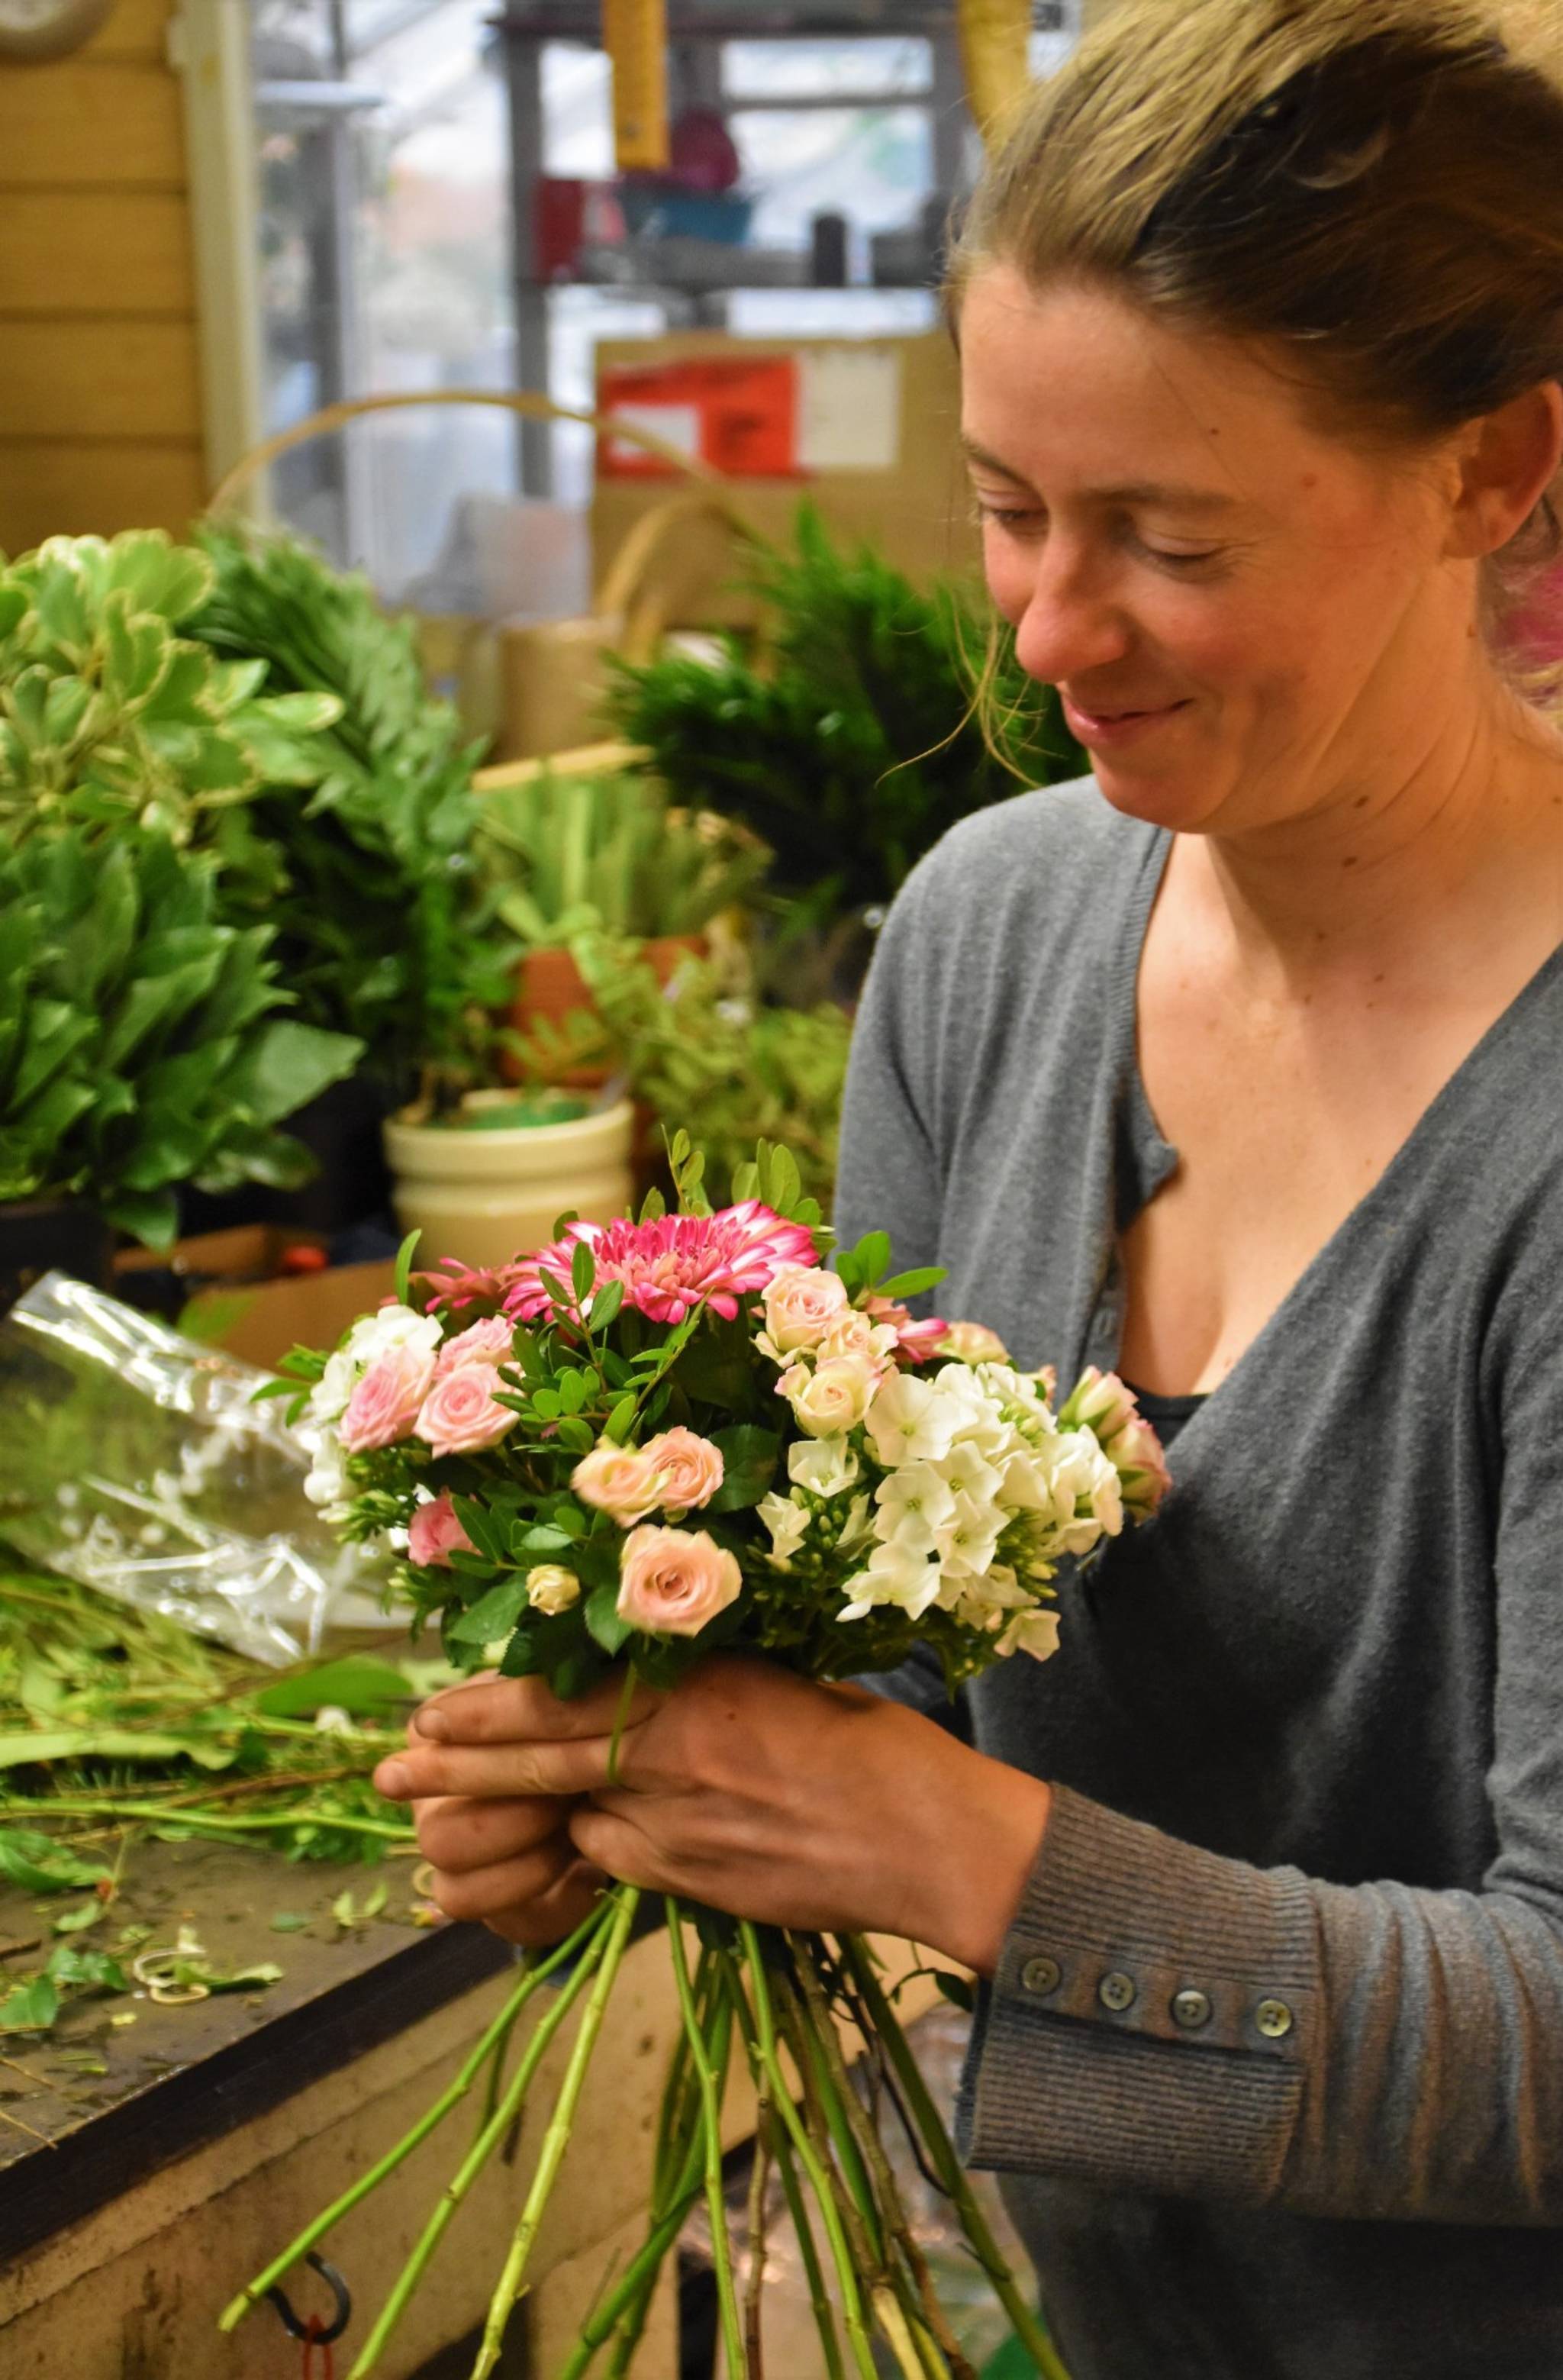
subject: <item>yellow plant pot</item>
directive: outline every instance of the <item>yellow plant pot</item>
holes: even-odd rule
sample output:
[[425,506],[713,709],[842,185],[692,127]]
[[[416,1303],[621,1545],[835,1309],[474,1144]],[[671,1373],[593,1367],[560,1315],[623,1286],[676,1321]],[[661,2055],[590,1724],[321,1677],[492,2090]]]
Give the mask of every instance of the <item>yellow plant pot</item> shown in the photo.
[[[584,1220],[607,1221],[625,1211],[633,1197],[632,1154],[635,1110],[627,1099],[576,1121],[511,1129],[472,1130],[432,1125],[420,1109],[405,1110],[383,1125],[386,1154],[394,1176],[393,1198],[401,1229],[423,1232],[416,1259],[422,1269],[448,1256],[474,1268],[499,1265],[550,1240],[557,1218],[572,1209]],[[469,1094],[463,1106],[472,1109],[509,1103],[515,1094],[496,1090]]]

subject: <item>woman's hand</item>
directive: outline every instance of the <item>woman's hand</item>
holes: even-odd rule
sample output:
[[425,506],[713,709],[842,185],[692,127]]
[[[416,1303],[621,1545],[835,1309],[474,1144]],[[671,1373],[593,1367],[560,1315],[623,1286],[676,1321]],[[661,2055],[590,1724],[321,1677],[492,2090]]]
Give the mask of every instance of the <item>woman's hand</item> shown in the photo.
[[[414,1718],[407,1754],[382,1766],[376,1779],[392,1797],[419,1801],[419,1841],[439,1872],[436,1896],[452,1915],[478,1915],[515,1939],[542,1940],[586,1911],[591,1878],[565,1868],[559,1812],[575,1853],[599,1871],[763,1922],[808,1929],[893,1932],[990,1973],[1048,1822],[1048,1787],[972,1751],[920,1715],[851,1685],[819,1686],[764,1662],[716,1656],[664,1696],[637,1688],[621,1734],[616,1776],[609,1779],[609,1749],[623,1685],[613,1679],[576,1703],[559,1703],[539,1680],[490,1680],[446,1691]],[[551,1814],[525,1843],[515,1833],[528,1804]]]

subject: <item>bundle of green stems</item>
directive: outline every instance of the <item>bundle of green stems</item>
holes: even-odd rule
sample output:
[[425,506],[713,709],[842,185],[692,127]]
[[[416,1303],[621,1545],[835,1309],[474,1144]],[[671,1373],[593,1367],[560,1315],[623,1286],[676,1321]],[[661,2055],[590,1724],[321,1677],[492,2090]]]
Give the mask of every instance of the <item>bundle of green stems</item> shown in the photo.
[[[849,2075],[838,2020],[850,2021],[919,2157],[949,2197],[963,2231],[1042,2380],[1068,2380],[1045,2327],[1004,2262],[880,1980],[874,1953],[860,1937],[800,1937],[666,1900],[667,1938],[683,2020],[660,2102],[646,2237],[636,2255],[600,2294],[564,2364],[549,2380],[623,2379],[634,2362],[663,2263],[701,2196],[709,2210],[725,2369],[731,2380],[761,2380],[765,2210],[769,2175],[776,2173],[797,2238],[829,2380],[876,2380],[873,2334],[886,2341],[902,2380],[976,2380],[937,2298],[871,2105]],[[350,2371],[349,2380],[365,2380],[375,2369],[455,2213],[519,2115],[546,2051],[578,2004],[582,2012],[507,2256],[491,2299],[470,2380],[493,2373],[550,2196],[563,2161],[591,2057],[642,1896],[634,1887],[613,1888],[568,1941],[528,1961],[510,1996],[443,2094],[400,2142],[320,2216],[225,2308],[220,2325],[226,2333],[479,2086],[483,2099],[474,2139],[438,2201]],[[723,2199],[721,2114],[733,2068],[748,2072],[757,2112],[742,2289]],[[554,1985],[507,2080],[507,2053],[520,2017],[544,1984]]]

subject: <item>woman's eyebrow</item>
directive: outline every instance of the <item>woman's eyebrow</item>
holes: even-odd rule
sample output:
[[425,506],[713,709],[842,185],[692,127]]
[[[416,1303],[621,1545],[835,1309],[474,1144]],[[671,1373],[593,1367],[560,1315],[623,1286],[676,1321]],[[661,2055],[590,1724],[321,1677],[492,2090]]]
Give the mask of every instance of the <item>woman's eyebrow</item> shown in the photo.
[[[1208,514],[1233,510],[1237,500],[1227,492],[1174,481],[1142,481],[1083,489],[1077,492],[1086,501],[1104,504],[1134,505],[1161,505]],[[961,442],[967,460],[1024,489],[1031,486],[1025,476],[976,441],[963,435]]]

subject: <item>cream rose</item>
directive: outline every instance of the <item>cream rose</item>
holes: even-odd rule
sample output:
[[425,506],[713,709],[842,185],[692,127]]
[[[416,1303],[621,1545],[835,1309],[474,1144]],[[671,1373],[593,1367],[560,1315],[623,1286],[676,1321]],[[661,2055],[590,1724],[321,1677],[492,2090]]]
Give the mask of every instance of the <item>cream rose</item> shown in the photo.
[[990,1362],[1007,1365],[1010,1360],[1008,1352],[1000,1337],[986,1326],[969,1321],[957,1321],[948,1324],[942,1336],[935,1342],[934,1353],[970,1364]]
[[617,1614],[633,1628],[661,1635],[697,1635],[741,1594],[742,1579],[737,1560],[703,1531],[691,1532],[656,1526],[634,1528],[622,1546]]
[[764,1293],[765,1330],[778,1356],[817,1346],[849,1306],[849,1293],[840,1277],[820,1268],[788,1265],[778,1268]]
[[427,1441],[436,1456],[479,1451],[497,1442],[517,1423],[516,1411],[496,1401],[504,1385],[496,1367],[476,1360],[460,1366],[434,1384],[418,1415],[417,1434]]
[[621,1527],[628,1529],[661,1505],[664,1475],[649,1448],[621,1447],[605,1440],[582,1458],[572,1474],[572,1487],[582,1500],[610,1514]]
[[514,1324],[503,1316],[481,1318],[442,1345],[436,1361],[436,1378],[442,1378],[461,1366],[477,1360],[495,1366],[511,1360],[514,1349]]
[[812,1438],[837,1437],[862,1422],[881,1378],[879,1366],[863,1354],[849,1354],[823,1361],[812,1371],[803,1364],[794,1364],[778,1383],[778,1392],[786,1396],[800,1427]]
[[705,1505],[721,1486],[724,1471],[722,1452],[714,1443],[680,1425],[647,1441],[642,1452],[653,1461],[661,1479],[657,1501],[667,1511],[681,1512]]
[[581,1593],[580,1583],[576,1574],[559,1564],[536,1565],[528,1571],[526,1585],[528,1605],[551,1616],[568,1609],[577,1601]]

